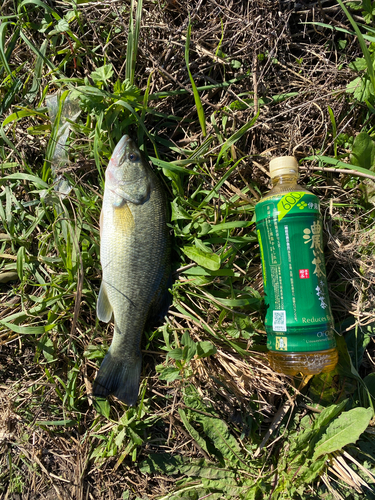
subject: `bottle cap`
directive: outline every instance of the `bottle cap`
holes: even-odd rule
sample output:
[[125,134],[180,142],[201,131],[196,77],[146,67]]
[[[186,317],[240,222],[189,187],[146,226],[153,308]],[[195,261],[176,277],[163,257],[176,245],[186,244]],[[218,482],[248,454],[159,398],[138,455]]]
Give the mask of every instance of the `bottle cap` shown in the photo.
[[270,162],[269,166],[270,174],[271,178],[282,175],[298,175],[298,162],[294,156],[284,156],[275,158]]

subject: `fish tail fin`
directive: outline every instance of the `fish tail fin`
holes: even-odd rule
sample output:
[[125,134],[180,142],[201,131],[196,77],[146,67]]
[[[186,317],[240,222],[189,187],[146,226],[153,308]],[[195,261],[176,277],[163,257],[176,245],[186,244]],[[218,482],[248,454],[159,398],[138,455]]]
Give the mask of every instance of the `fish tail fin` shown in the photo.
[[129,406],[135,405],[138,397],[141,368],[141,356],[138,356],[133,359],[128,359],[119,360],[114,358],[109,350],[102,363],[93,385],[93,395],[96,396],[106,397],[112,394]]

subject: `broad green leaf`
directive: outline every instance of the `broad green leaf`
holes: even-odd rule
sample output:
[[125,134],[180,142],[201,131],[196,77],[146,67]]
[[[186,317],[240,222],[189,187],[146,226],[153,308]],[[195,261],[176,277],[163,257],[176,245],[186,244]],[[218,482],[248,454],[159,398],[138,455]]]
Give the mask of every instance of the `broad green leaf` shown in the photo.
[[332,405],[324,409],[317,417],[314,421],[312,427],[314,429],[318,429],[324,427],[344,409],[348,401],[346,398],[345,400],[336,405]]
[[290,462],[300,455],[301,452],[308,449],[308,446],[312,439],[316,436],[316,431],[315,433],[313,429],[309,428],[298,433],[292,440],[291,438],[291,443],[290,450],[287,456],[287,460]]
[[67,420],[49,421],[38,420],[34,422],[36,425],[45,426],[57,426],[72,427],[78,425],[78,421],[74,420]]
[[209,233],[213,233],[225,230],[236,228],[245,228],[251,226],[253,223],[253,221],[234,221],[230,222],[222,223],[211,226]]
[[141,437],[129,426],[127,429],[127,431],[129,435],[133,442],[134,443],[139,446],[143,444],[143,441]]
[[182,337],[181,336],[181,341],[184,346],[195,346],[195,343],[191,338],[188,331],[185,331]]
[[222,419],[217,417],[215,411],[209,402],[208,404],[202,401],[194,386],[190,385],[185,388],[184,402],[191,409],[191,416],[190,421],[194,420],[202,426],[204,434],[210,439],[210,449],[212,445],[215,450],[215,456],[223,463],[223,458],[227,460],[233,465],[240,460],[242,452],[237,440],[231,433],[228,426]]
[[25,117],[34,116],[39,116],[44,119],[46,116],[45,114],[34,111],[36,110],[31,110],[26,108],[24,109],[19,109],[13,113],[6,117],[2,123],[3,128],[4,127],[10,123],[19,121],[21,119]]
[[175,199],[171,204],[172,211],[171,216],[171,221],[180,220],[192,219],[192,216],[178,203],[178,199]]
[[231,269],[220,269],[216,271],[211,271],[199,266],[194,266],[194,267],[184,270],[183,273],[188,275],[195,276],[228,276],[232,277],[235,275],[233,270]]
[[172,382],[176,380],[181,380],[180,369],[171,367],[165,367],[165,366],[161,364],[156,366],[156,371],[160,374],[159,377],[161,380],[165,380],[167,382]]
[[199,265],[208,269],[214,271],[218,270],[220,268],[221,262],[220,256],[214,253],[207,253],[199,249],[194,246],[184,246],[182,249],[183,251],[188,257]]
[[[182,456],[177,454],[173,455],[169,453],[152,453],[141,463],[140,468],[141,472],[145,474],[150,474],[161,473],[169,475],[176,475],[180,473],[180,468],[186,463],[186,459]],[[201,459],[198,463],[202,463]]]
[[[211,480],[216,480],[225,479],[230,481],[236,478],[236,471],[229,470],[216,466],[208,462],[206,466],[197,465],[193,462],[191,465],[187,464],[181,467],[181,472],[189,476],[193,477],[195,476]],[[216,488],[218,485],[216,482]]]
[[211,342],[207,341],[201,341],[197,343],[197,354],[199,358],[206,357],[216,354],[217,350],[217,349]]
[[50,13],[56,20],[60,20],[61,18],[51,7],[42,1],[40,0],[24,0],[19,4],[17,8],[17,12],[20,13],[23,7],[26,5],[38,6],[42,8],[46,11]]
[[100,414],[104,416],[108,419],[109,419],[110,413],[110,405],[107,399],[102,397],[97,397],[93,398],[93,405],[96,411]]
[[68,22],[64,19],[60,19],[53,29],[49,34],[49,36],[60,33],[63,33],[69,31],[70,27]]
[[50,330],[56,326],[57,325],[50,325],[34,327],[32,326],[20,326],[0,320],[0,324],[1,324],[7,327],[12,331],[13,331],[19,334],[40,335]]
[[183,353],[183,359],[188,362],[189,361],[194,357],[197,351],[197,346],[196,344],[191,338],[188,331],[185,331],[182,337],[181,338],[181,342],[184,346]]
[[56,356],[55,347],[53,341],[47,336],[39,342],[38,343],[38,348],[40,348],[41,349],[46,360],[50,363],[56,360]]
[[23,274],[24,269],[24,265],[26,257],[26,253],[25,248],[24,246],[21,246],[18,251],[17,254],[17,272],[20,280],[23,281],[24,273]]
[[353,95],[355,99],[361,102],[365,102],[371,98],[373,94],[372,87],[370,80],[367,74],[356,78],[352,81],[347,84],[346,88],[346,92]]
[[330,424],[325,433],[317,444],[316,443],[314,454],[312,458],[313,461],[321,456],[341,449],[348,444],[355,443],[366,429],[373,416],[373,410],[370,408],[357,407],[347,412],[342,413],[339,417]]
[[250,297],[234,299],[224,299],[217,297],[215,297],[215,301],[219,302],[220,303],[224,306],[232,308],[241,307],[247,307],[249,306],[258,309],[261,307],[262,303],[262,299],[261,299],[254,297]]
[[185,412],[182,408],[179,408],[178,411],[181,419],[186,429],[194,440],[201,448],[205,450],[208,455],[210,455],[209,451],[208,450],[206,441],[192,425],[191,425]]
[[157,166],[170,171],[187,175],[189,174],[192,175],[197,175],[198,172],[176,165],[174,162],[167,162],[153,157],[149,157],[152,163]]
[[350,22],[356,34],[364,57],[366,62],[367,68],[367,72],[369,76],[372,86],[372,92],[375,92],[375,76],[372,58],[363,36],[357,24],[345,6],[342,0],[337,0],[337,1],[346,15]]
[[95,83],[107,83],[112,77],[114,73],[114,72],[112,64],[108,64],[98,68],[91,73],[91,77]]
[[357,58],[351,63],[347,66],[351,69],[358,72],[361,71],[365,70],[367,67],[366,61],[364,57],[360,57],[362,58]]
[[167,360],[169,358],[177,360],[182,360],[183,358],[183,349],[181,348],[177,348],[172,350],[167,353]]
[[365,168],[371,171],[374,167],[375,157],[375,144],[369,135],[365,132],[360,132],[356,137],[354,141],[352,152],[350,158],[351,164]]
[[[215,447],[220,453],[226,459],[233,465],[238,462],[241,454],[241,450],[236,438],[231,433],[226,423],[222,420],[218,418],[204,416],[200,414],[197,420],[202,424],[205,433],[212,441]],[[220,455],[216,457],[220,459]]]
[[297,474],[301,477],[300,478],[304,483],[308,484],[315,480],[321,474],[323,470],[326,466],[326,457],[322,457],[317,460],[307,461],[302,467]]

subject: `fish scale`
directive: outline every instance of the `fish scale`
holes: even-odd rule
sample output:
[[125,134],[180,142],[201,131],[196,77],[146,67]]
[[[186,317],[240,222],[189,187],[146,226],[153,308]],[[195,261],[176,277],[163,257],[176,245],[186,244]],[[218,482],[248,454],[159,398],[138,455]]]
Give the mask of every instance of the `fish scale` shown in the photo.
[[100,320],[107,322],[113,317],[115,326],[112,343],[95,380],[93,390],[94,396],[106,396],[113,394],[129,405],[135,404],[138,396],[141,361],[140,341],[148,317],[167,312],[158,310],[163,304],[169,304],[166,298],[168,279],[170,273],[166,199],[160,181],[147,164],[143,162],[139,151],[129,136],[124,136],[116,147],[106,171],[106,181],[100,223],[101,242],[100,247],[103,276],[97,306],[97,315]]

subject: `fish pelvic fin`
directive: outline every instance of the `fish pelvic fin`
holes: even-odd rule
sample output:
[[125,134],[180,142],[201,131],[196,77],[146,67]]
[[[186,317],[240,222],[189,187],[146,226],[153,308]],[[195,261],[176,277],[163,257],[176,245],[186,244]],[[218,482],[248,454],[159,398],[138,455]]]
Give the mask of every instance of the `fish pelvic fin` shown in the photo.
[[111,319],[113,311],[112,307],[109,301],[106,289],[104,283],[102,282],[100,287],[98,299],[97,304],[97,316],[99,320],[108,323]]
[[114,358],[109,350],[102,363],[93,385],[93,395],[96,396],[106,397],[112,394],[129,406],[135,406],[138,397],[141,368],[142,361],[141,356],[137,356],[133,359],[122,359]]

